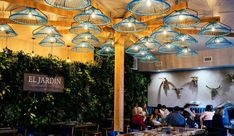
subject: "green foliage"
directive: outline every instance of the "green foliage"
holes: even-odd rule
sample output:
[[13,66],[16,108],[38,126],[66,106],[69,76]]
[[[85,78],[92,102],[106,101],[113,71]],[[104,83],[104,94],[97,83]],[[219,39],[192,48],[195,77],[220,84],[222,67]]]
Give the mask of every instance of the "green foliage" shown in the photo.
[[[53,122],[74,120],[83,121],[99,121],[105,118],[113,118],[113,110],[114,80],[114,57],[103,58],[95,55],[95,64],[84,64],[76,62],[72,63],[68,63],[53,56],[49,56],[48,58],[38,56],[34,57],[30,57],[29,55],[22,52],[13,53],[12,51],[5,49],[5,52],[0,52],[0,121],[1,119],[0,126],[15,126],[36,127]],[[132,105],[136,103],[141,104],[146,103],[147,99],[147,94],[146,92],[150,79],[148,75],[144,73],[140,73],[131,69],[132,61],[130,57],[126,56],[125,61],[125,113],[126,117],[130,117]],[[45,74],[53,76],[59,75],[64,77],[65,81],[65,86],[64,93],[53,93],[31,92],[23,91],[23,77],[24,73],[36,73]]]

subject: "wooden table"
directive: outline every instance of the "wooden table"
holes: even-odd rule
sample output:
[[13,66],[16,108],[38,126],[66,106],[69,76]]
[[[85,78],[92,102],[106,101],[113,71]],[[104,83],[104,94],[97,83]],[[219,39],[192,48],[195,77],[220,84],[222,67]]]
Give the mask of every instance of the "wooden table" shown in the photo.
[[17,135],[15,134],[19,131],[17,129],[11,128],[0,128],[0,135],[6,134],[10,134]]
[[167,134],[166,136],[186,136],[197,135],[201,135],[205,133],[205,130],[203,129],[186,128],[181,127],[160,127],[162,128],[157,128],[155,129],[142,131],[136,132],[132,132],[128,134],[121,134],[117,136],[161,136]]

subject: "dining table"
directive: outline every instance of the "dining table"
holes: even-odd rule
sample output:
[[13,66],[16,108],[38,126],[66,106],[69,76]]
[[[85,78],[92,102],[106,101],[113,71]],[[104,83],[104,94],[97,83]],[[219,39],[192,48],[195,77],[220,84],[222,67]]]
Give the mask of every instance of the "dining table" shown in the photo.
[[149,130],[140,131],[136,132],[132,132],[125,134],[120,134],[117,136],[188,136],[203,135],[205,133],[205,129],[188,128],[184,127],[162,127],[158,128]]

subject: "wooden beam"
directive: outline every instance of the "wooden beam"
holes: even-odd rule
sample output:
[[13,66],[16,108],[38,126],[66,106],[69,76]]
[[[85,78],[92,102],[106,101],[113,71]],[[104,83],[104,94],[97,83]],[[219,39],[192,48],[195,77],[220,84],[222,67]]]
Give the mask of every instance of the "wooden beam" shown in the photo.
[[80,12],[79,10],[73,11],[69,10],[65,10],[61,9],[46,5],[47,4],[42,4],[38,2],[30,0],[1,0],[7,2],[21,6],[25,6],[39,9],[40,10],[48,12],[57,14],[63,16],[65,16],[69,18],[73,18],[77,13],[81,13]]
[[116,40],[115,51],[115,60],[114,85],[114,131],[121,132],[125,131],[124,130],[124,41],[121,37],[121,34],[116,32],[114,37],[120,40]]
[[110,16],[111,14],[111,12],[108,12],[105,8],[104,9],[102,5],[100,6],[99,2],[97,0],[93,0],[92,2],[92,6],[100,10],[100,11],[111,19],[114,19]]
[[[65,27],[70,27],[73,22],[65,21],[57,21],[49,20],[47,24],[48,25],[58,26]],[[19,24],[15,22],[10,20],[11,19],[5,18],[0,18],[0,23],[16,24]]]

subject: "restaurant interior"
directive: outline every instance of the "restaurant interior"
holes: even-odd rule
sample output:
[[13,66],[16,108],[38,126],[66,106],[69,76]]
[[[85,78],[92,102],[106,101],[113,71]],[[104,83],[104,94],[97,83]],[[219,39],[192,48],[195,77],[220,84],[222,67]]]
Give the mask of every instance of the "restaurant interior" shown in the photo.
[[234,34],[231,29],[234,25],[234,1],[230,0],[0,0],[0,136],[146,136],[189,136],[193,135],[206,136],[234,136]]

